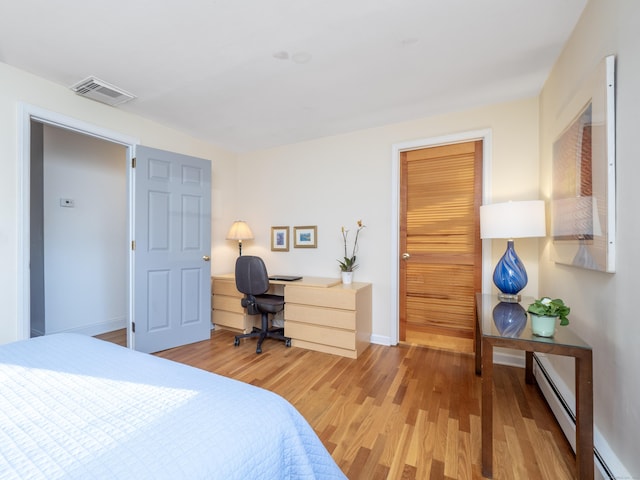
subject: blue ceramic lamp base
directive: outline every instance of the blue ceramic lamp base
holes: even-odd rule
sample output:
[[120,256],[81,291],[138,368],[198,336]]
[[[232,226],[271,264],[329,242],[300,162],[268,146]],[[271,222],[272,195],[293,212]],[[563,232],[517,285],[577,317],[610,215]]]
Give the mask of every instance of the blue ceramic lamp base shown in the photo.
[[507,243],[507,248],[504,254],[496,266],[493,276],[494,283],[500,291],[498,297],[500,301],[508,303],[518,303],[521,299],[519,293],[526,285],[528,281],[528,277],[524,266],[517,255],[514,248],[514,241],[510,239]]

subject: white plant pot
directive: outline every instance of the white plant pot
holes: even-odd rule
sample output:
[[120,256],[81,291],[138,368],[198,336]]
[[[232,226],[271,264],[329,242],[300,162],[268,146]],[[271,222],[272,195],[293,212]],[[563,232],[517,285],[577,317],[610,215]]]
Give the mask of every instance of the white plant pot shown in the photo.
[[536,315],[530,313],[531,321],[531,326],[533,334],[538,336],[547,337],[551,337],[555,334],[556,325],[558,317],[542,316]]
[[353,272],[343,272],[345,271],[341,272],[342,279],[342,283],[345,284],[351,284],[352,282],[353,276]]

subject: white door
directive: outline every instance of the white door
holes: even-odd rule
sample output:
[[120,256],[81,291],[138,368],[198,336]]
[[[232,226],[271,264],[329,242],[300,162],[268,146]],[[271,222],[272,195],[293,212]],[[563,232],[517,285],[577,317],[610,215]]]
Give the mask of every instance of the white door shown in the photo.
[[133,255],[132,327],[134,349],[150,353],[210,338],[211,316],[210,275],[211,219],[211,165],[210,161],[137,145],[134,187],[134,202],[133,237],[135,244]]

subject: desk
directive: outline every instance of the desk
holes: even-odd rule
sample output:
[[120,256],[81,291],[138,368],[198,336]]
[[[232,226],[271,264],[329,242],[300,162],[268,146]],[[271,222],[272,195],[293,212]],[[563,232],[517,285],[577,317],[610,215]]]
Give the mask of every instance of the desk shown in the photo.
[[[558,327],[553,338],[539,337],[532,334],[528,316],[524,318],[523,325],[518,328],[505,328],[505,324],[495,323],[493,314],[494,308],[500,303],[495,295],[476,294],[475,365],[477,374],[482,376],[482,407],[481,411],[482,439],[482,474],[488,478],[492,478],[493,449],[493,347],[503,347],[524,350],[526,354],[525,381],[529,384],[535,384],[535,378],[533,374],[533,352],[547,353],[575,357],[576,409],[576,460],[577,478],[581,480],[592,480],[594,476],[593,419],[592,351],[591,347],[565,327]],[[521,305],[524,309],[533,302],[534,298],[522,298]]]
[[[370,343],[372,310],[372,284],[356,282],[350,285],[343,285],[338,278],[304,277],[296,281],[270,281],[269,293],[285,295],[285,335],[292,339],[292,346],[298,347],[355,358],[363,352]],[[259,316],[249,316],[239,302],[243,296],[236,288],[234,273],[212,276],[212,322],[218,327],[245,332],[251,331],[254,325],[259,325]]]

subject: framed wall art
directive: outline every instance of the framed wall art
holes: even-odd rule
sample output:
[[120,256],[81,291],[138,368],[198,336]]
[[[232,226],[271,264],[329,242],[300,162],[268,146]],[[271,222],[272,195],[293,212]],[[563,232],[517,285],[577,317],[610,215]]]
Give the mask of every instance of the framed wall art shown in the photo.
[[280,251],[284,252],[289,251],[289,226],[271,226],[271,251]]
[[615,218],[615,81],[615,56],[608,56],[600,64],[569,104],[567,108],[573,116],[553,144],[551,212],[552,258],[555,262],[598,271],[615,272]]
[[317,248],[317,226],[294,226],[294,248]]

